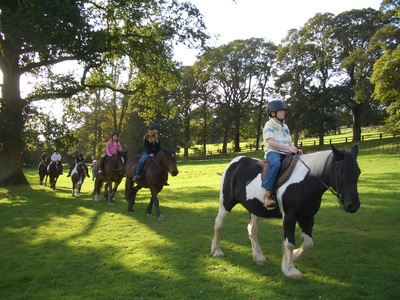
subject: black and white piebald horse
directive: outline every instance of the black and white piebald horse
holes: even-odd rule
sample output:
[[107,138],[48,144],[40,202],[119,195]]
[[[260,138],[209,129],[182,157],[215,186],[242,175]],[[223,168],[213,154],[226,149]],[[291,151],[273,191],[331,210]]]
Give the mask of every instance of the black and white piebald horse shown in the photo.
[[[314,222],[314,216],[318,212],[324,192],[329,189],[337,196],[345,212],[354,213],[359,209],[360,203],[357,188],[357,183],[360,173],[360,169],[357,163],[358,147],[354,146],[350,152],[340,151],[331,145],[332,150],[300,155],[292,173],[288,180],[276,190],[276,195],[279,206],[274,210],[267,210],[263,205],[263,196],[265,191],[261,186],[261,167],[257,164],[258,159],[241,156],[232,160],[227,167],[222,175],[220,190],[220,206],[214,227],[214,236],[211,247],[211,256],[216,257],[224,257],[220,244],[220,234],[226,217],[236,204],[241,203],[250,213],[250,220],[247,228],[252,247],[254,261],[258,264],[263,264],[267,261],[263,254],[258,242],[258,228],[259,218],[282,217],[284,230],[282,271],[287,277],[301,278],[301,272],[295,268],[294,263],[298,259],[313,246],[312,233]],[[295,230],[297,222],[301,230],[302,245],[295,250]]]

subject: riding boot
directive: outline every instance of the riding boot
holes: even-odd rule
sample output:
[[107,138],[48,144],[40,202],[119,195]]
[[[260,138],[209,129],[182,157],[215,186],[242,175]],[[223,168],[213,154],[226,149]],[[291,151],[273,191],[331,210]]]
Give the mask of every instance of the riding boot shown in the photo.
[[132,180],[132,181],[137,183],[140,179],[138,175],[135,175]]
[[264,205],[263,205],[267,210],[271,210],[275,209],[276,205],[276,201],[274,196],[273,196],[271,191],[267,190],[266,191],[263,198]]

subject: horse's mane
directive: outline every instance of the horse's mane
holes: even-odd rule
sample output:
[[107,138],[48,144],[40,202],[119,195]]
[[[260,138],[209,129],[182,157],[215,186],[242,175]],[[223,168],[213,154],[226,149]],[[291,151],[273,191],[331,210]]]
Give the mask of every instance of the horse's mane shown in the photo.
[[310,173],[311,175],[320,176],[323,172],[326,165],[327,161],[331,156],[332,154],[332,150],[328,150],[324,151],[321,151],[309,154],[306,154],[299,156],[310,169]]

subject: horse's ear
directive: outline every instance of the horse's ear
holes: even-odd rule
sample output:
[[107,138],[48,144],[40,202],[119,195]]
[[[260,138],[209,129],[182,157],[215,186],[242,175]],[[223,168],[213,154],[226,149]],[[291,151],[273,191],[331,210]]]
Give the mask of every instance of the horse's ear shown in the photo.
[[358,145],[354,145],[351,150],[351,153],[354,155],[355,159],[358,155]]
[[340,151],[335,147],[332,144],[330,145],[333,153],[335,157],[339,158],[337,159],[342,159],[343,157],[343,153]]

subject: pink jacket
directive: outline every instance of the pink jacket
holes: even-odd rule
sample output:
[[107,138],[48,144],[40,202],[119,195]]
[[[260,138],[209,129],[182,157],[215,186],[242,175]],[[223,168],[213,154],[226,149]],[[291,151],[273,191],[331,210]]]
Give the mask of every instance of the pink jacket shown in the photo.
[[112,156],[112,155],[117,153],[117,151],[122,151],[122,149],[121,145],[118,141],[116,142],[111,141],[113,140],[109,140],[106,145],[106,152],[107,156]]

